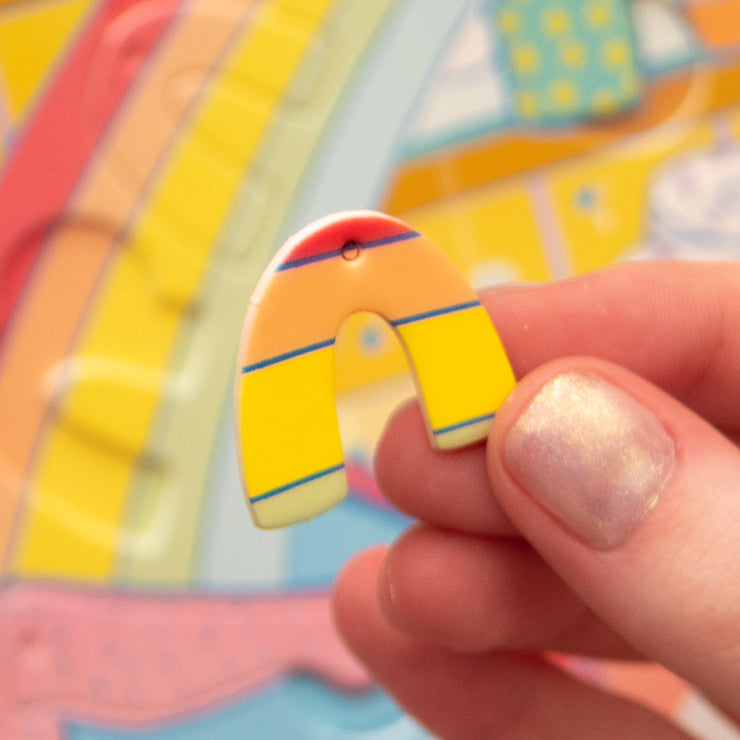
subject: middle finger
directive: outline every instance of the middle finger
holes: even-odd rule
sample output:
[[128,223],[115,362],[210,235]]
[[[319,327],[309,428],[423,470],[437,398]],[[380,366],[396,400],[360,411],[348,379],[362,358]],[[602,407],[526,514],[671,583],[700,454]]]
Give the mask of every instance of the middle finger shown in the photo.
[[641,657],[618,635],[597,618],[577,597],[540,556],[522,539],[486,537],[456,533],[424,525],[411,528],[389,551],[379,575],[379,599],[386,616],[393,625],[418,641],[429,642],[459,651],[476,653],[499,649],[552,650],[605,658],[634,659]]

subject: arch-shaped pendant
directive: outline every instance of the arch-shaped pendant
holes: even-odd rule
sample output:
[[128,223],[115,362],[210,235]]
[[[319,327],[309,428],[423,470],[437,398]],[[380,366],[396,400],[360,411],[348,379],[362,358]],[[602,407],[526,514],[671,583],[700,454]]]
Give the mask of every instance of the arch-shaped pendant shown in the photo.
[[347,486],[334,395],[334,342],[342,322],[359,310],[378,314],[394,328],[407,353],[433,445],[444,450],[459,447],[484,439],[495,412],[514,385],[514,377],[498,335],[470,284],[446,255],[429,240],[400,220],[379,213],[360,211],[335,214],[311,224],[289,239],[274,257],[257,286],[246,313],[239,350],[235,394],[238,446],[246,496],[254,522],[264,528],[285,526],[309,519],[336,505],[346,496]]

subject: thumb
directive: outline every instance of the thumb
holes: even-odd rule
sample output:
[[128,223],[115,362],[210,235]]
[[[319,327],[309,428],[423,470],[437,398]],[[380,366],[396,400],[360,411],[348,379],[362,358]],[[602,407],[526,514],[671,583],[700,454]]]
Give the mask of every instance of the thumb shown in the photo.
[[524,378],[498,413],[489,438],[487,461],[493,489],[511,521],[588,606],[637,649],[692,682],[735,716],[740,716],[740,552],[738,530],[740,519],[740,450],[722,434],[670,396],[619,366],[589,358],[564,358],[542,366]]

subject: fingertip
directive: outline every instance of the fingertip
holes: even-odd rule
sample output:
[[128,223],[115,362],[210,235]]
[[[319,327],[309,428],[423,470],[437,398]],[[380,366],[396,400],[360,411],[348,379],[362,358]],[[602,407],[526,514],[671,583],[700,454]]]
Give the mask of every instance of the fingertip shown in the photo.
[[434,630],[430,631],[427,624],[430,615],[439,615],[436,599],[441,591],[435,588],[440,576],[444,577],[444,563],[439,562],[439,547],[435,547],[435,533],[428,527],[418,525],[406,531],[391,547],[383,561],[378,574],[378,605],[385,618],[395,628],[413,638],[434,642],[444,642]]
[[409,530],[390,548],[379,573],[378,600],[381,611],[389,625],[413,640],[464,653],[475,653],[501,646],[496,609],[491,604],[512,597],[511,584],[501,572],[502,562],[513,572],[523,572],[516,560],[501,553],[507,546],[494,539],[458,533],[419,524]]
[[404,510],[406,505],[403,492],[413,486],[417,473],[416,462],[419,458],[419,450],[424,451],[424,445],[428,445],[425,423],[417,400],[410,400],[396,409],[388,420],[378,441],[374,458],[374,470],[377,483],[390,502]]
[[398,409],[389,420],[377,446],[374,464],[376,480],[382,492],[393,505],[411,517],[439,527],[481,534],[501,536],[516,536],[516,532],[491,491],[486,470],[485,452],[483,443],[458,449],[441,451],[432,446],[418,400],[412,400]]
[[378,576],[388,548],[381,546],[377,546],[360,553],[347,562],[335,579],[332,595],[332,604],[335,622],[340,633],[353,650],[367,635],[368,618],[377,608],[376,604]]

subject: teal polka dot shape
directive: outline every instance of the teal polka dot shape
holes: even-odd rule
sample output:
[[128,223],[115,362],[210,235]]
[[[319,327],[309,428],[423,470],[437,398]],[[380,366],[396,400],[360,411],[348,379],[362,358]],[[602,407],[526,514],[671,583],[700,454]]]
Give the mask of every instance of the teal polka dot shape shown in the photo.
[[502,37],[518,113],[523,120],[541,126],[568,124],[583,120],[616,114],[632,107],[638,102],[641,92],[641,80],[631,13],[631,4],[626,0],[501,0],[492,11],[497,32]]

